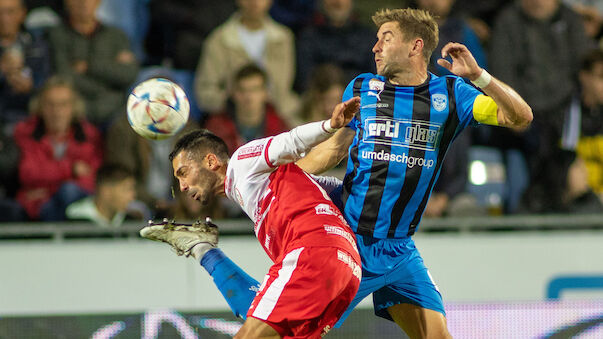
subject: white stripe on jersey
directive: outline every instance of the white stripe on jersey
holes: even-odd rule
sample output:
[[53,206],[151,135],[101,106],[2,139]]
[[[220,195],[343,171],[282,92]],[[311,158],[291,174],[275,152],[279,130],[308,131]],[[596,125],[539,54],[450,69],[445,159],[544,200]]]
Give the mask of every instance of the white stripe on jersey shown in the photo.
[[293,250],[286,255],[282,262],[282,266],[278,273],[278,277],[270,285],[261,299],[253,313],[252,316],[266,321],[274,309],[286,284],[287,284],[296,268],[299,257],[304,248],[302,247]]
[[304,171],[303,173],[307,176],[310,180],[320,191],[325,199],[331,201],[331,200],[327,193],[320,184],[318,184],[316,180],[310,175]]

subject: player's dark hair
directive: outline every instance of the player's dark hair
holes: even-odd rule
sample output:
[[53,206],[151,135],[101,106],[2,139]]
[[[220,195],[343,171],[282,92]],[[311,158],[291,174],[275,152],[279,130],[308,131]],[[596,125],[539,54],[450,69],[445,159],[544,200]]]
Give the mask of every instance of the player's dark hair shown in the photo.
[[588,72],[592,71],[596,64],[599,63],[603,62],[603,50],[596,48],[587,53],[582,60],[580,70]]
[[118,164],[110,164],[112,163],[103,165],[99,168],[96,174],[96,185],[98,186],[104,184],[112,184],[117,183],[129,178],[135,178],[132,172],[123,166]]
[[208,130],[204,129],[200,129],[188,133],[180,137],[174,146],[169,156],[170,163],[181,151],[193,152],[197,152],[200,157],[210,152],[214,154],[224,161],[229,159],[227,146],[223,140]]
[[268,77],[266,72],[261,68],[255,64],[251,63],[246,65],[241,68],[235,73],[234,80],[235,84],[238,84],[242,80],[254,76],[261,76],[263,80],[265,87],[268,82]]

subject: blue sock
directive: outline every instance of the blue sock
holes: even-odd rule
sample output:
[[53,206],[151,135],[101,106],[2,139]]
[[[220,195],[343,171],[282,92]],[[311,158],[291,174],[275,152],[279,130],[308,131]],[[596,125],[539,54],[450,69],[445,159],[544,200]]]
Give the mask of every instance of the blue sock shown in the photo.
[[254,279],[245,272],[233,262],[219,249],[215,248],[208,251],[202,258],[200,263],[208,272],[212,277],[216,285],[229,305],[234,314],[238,317],[245,319],[248,310],[254,298],[259,287],[259,282]]

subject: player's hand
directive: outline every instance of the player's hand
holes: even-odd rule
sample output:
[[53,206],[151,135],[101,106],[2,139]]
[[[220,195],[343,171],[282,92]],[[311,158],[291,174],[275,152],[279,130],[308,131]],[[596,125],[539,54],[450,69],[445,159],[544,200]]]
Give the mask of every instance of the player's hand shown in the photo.
[[[463,44],[450,42],[443,47],[441,53],[442,59],[437,60],[437,63],[455,75],[473,80],[477,79],[481,74],[482,70],[469,50]],[[452,58],[452,63],[445,59],[448,55]]]
[[330,122],[332,128],[341,128],[347,125],[358,111],[360,106],[360,97],[354,97],[346,101],[338,104],[333,111]]

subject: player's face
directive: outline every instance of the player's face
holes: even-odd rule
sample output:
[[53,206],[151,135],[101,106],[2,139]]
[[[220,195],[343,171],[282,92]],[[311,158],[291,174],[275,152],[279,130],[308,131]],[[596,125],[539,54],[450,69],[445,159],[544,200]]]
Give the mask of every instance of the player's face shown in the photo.
[[214,171],[210,170],[204,159],[197,159],[192,152],[181,151],[172,161],[174,174],[179,182],[180,190],[193,199],[198,201],[203,205],[208,205],[212,198],[216,193],[216,188],[221,187],[218,183],[219,177]]
[[389,79],[395,77],[396,74],[403,72],[410,67],[409,54],[412,42],[406,42],[397,22],[388,22],[381,25],[377,34],[377,41],[372,50],[375,55],[375,60],[377,73]]

